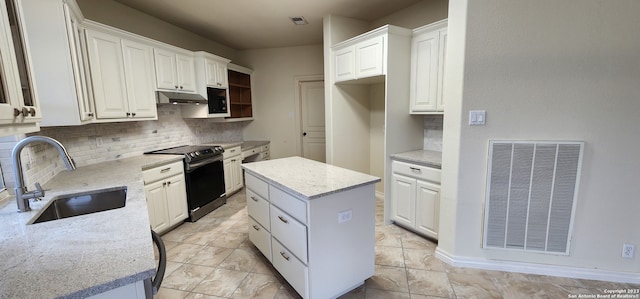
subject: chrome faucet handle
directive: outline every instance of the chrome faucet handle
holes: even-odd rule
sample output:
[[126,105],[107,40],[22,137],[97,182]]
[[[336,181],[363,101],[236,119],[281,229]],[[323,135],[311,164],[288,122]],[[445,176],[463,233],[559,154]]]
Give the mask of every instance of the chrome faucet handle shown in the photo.
[[44,197],[45,193],[40,184],[41,183],[35,182],[36,191],[35,189],[33,192],[34,200],[37,201],[41,200],[41,197]]

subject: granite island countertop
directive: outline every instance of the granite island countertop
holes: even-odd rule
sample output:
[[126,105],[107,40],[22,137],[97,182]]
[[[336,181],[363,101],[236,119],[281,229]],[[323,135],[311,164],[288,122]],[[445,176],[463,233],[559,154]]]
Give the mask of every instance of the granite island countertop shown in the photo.
[[430,167],[441,169],[442,161],[442,152],[429,150],[417,150],[395,154],[389,155],[392,159],[411,163],[415,163]]
[[308,200],[369,184],[373,184],[381,181],[380,178],[366,174],[331,165],[299,157],[282,158],[242,164],[242,168],[251,173],[269,182],[290,192],[300,198]]
[[[42,201],[30,203],[33,211],[18,213],[14,197],[0,201],[0,270],[0,298],[83,298],[152,277],[155,273],[155,261],[141,170],[180,160],[180,156],[168,155],[144,155],[81,167],[73,171],[64,171],[42,186],[46,193]],[[127,185],[126,207],[95,213],[29,225],[57,195],[110,188]]]

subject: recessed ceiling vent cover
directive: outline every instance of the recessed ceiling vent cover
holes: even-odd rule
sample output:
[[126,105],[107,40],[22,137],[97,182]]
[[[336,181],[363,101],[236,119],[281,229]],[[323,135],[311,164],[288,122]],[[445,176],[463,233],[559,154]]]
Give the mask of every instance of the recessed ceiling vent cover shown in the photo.
[[574,218],[584,142],[515,141],[490,141],[489,146],[487,185],[483,244],[484,248],[539,252],[537,253],[569,254],[570,240]]
[[289,19],[296,25],[304,25],[308,24],[308,23],[304,17],[300,16],[296,17],[290,17]]

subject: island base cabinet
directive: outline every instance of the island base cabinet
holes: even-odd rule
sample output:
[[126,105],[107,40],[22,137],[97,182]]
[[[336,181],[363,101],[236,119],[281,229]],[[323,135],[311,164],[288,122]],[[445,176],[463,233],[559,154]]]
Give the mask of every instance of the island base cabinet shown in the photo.
[[268,230],[267,230],[255,220],[249,216],[249,239],[260,251],[270,262],[272,262],[271,247],[271,236]]
[[307,294],[309,273],[308,268],[288,250],[273,237],[271,244],[273,257],[272,262],[273,265],[278,271],[289,283],[296,291],[304,297],[309,298],[304,294]]
[[308,241],[310,298],[335,298],[350,291],[375,274],[375,185],[367,185],[337,193],[320,198],[309,200],[309,208]]
[[[292,191],[274,185],[246,170],[245,175],[246,180],[249,221],[249,239],[272,263],[275,268],[303,298],[336,298],[363,284],[365,280],[373,276],[375,271],[375,184],[367,184],[309,199],[304,198]],[[268,214],[271,228],[267,229],[261,223]],[[270,237],[270,252],[264,252],[267,245],[266,236]]]

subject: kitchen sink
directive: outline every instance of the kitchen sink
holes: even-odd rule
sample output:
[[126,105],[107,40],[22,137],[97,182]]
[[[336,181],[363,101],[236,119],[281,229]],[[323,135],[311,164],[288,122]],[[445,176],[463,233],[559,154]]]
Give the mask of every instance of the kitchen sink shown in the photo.
[[43,222],[82,215],[120,208],[125,206],[127,187],[124,186],[95,190],[78,193],[57,196],[45,209],[39,217],[34,220],[33,224]]

